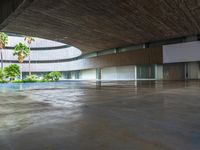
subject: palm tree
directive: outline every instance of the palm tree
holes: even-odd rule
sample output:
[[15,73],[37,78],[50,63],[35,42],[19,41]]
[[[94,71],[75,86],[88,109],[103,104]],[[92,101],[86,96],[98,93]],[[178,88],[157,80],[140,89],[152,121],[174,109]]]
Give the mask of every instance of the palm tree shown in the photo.
[[3,48],[5,48],[5,45],[9,44],[8,43],[8,35],[6,33],[0,32],[0,46],[1,52],[0,50],[1,56],[1,69],[3,69]]
[[[35,40],[34,38],[30,36],[26,36],[24,39],[24,41],[26,41],[28,45],[29,51],[31,51],[30,47],[31,47],[32,42],[36,41]],[[31,55],[30,57],[31,53],[29,53],[29,76],[31,76]]]
[[21,70],[20,68],[21,71],[20,78],[22,81],[22,64],[24,60],[24,58],[25,58],[29,55],[30,51],[28,47],[24,44],[22,44],[21,42],[15,46],[14,49],[13,55],[17,55],[18,57],[18,61],[21,65]]

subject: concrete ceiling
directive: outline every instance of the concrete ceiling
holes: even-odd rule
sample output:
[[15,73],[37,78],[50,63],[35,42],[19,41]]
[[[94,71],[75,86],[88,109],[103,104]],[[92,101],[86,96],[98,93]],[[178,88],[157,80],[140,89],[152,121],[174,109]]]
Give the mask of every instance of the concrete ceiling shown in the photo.
[[185,36],[195,35],[200,33],[200,0],[27,0],[28,4],[26,7],[22,7],[18,9],[18,14],[4,22],[3,31],[12,32],[22,34],[26,34],[63,42],[77,47],[83,50],[83,52],[87,52],[124,46],[132,44],[136,44]]

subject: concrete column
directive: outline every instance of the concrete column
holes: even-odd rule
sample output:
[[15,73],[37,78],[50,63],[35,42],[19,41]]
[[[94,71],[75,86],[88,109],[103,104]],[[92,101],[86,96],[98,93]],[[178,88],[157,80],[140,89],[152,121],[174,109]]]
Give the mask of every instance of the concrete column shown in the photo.
[[137,66],[135,65],[134,70],[135,68],[134,74],[135,72],[135,80],[137,80]]
[[189,78],[188,73],[188,63],[184,63],[184,70],[185,80],[187,80]]
[[200,79],[200,63],[198,63],[198,79]]
[[146,44],[144,44],[143,43],[142,48],[146,48]]
[[157,64],[155,64],[155,78],[157,81],[158,77],[158,71]]
[[97,80],[101,80],[101,68],[96,68],[96,78]]
[[163,65],[157,65],[155,66],[156,68],[155,67],[156,80],[163,80]]

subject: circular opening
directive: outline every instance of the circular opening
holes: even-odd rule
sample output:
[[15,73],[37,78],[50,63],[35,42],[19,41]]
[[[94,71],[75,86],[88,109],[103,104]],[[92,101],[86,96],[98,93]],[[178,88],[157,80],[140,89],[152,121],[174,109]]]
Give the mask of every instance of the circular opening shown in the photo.
[[[31,60],[34,61],[46,61],[55,60],[53,61],[65,60],[77,57],[81,55],[82,54],[81,50],[77,48],[60,42],[44,39],[36,37],[32,37],[34,38],[34,42],[32,42],[30,46],[31,50]],[[11,60],[10,61],[18,59],[14,56],[13,55],[13,50],[16,44],[20,43],[18,42],[26,43],[24,39],[26,37],[24,36],[13,34],[8,34],[8,45],[7,43],[6,48],[7,50],[3,53],[6,53],[5,58],[3,59],[7,60]]]

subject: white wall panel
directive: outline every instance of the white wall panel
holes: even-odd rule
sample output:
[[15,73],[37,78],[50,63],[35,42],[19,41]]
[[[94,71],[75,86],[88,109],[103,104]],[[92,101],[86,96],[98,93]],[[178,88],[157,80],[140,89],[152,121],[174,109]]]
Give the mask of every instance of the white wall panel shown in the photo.
[[198,79],[199,73],[199,64],[197,63],[188,63],[188,79]]
[[117,78],[116,67],[111,67],[107,68],[103,68],[101,71],[101,79],[104,80],[117,80]]
[[161,65],[156,65],[156,79],[160,80],[163,79],[163,66]]
[[117,79],[120,80],[130,80],[128,79],[133,80],[135,79],[135,66],[124,66],[122,67],[116,67],[117,75]]
[[80,74],[80,79],[87,80],[95,80],[96,78],[96,69],[92,69],[88,70],[82,70]]
[[163,59],[164,63],[168,63],[185,62],[200,61],[200,41],[194,41],[196,42],[192,42],[177,44],[167,45],[163,46]]
[[117,67],[103,68],[102,71],[102,80],[135,80],[136,76],[135,78],[135,66],[120,66],[122,67]]

